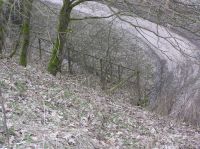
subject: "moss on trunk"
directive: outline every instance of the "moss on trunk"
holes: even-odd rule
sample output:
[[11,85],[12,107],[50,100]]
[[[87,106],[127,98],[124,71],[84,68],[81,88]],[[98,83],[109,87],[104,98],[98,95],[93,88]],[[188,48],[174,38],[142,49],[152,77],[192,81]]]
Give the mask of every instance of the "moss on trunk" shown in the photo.
[[48,70],[51,74],[55,76],[57,73],[57,72],[61,70],[62,57],[63,51],[64,46],[67,41],[66,40],[66,34],[70,20],[71,9],[72,9],[70,5],[71,5],[70,0],[64,0],[63,3],[63,5],[60,11],[59,18],[58,33],[57,37],[56,42],[53,49],[52,50],[52,55],[48,65]]
[[32,5],[33,0],[28,0],[30,1],[24,0],[23,3],[23,9],[24,15],[25,17],[23,18],[22,33],[22,39],[20,47],[21,47],[20,52],[20,65],[25,66],[27,65],[27,56],[29,44],[30,32],[30,20]]
[[24,22],[23,27],[22,25],[23,39],[21,46],[20,55],[20,65],[25,66],[27,65],[27,54],[29,43],[29,24],[28,22]]
[[3,0],[0,0],[0,54],[2,54],[3,49],[4,37],[4,33],[3,20],[3,13],[2,15],[3,11]]
[[55,76],[57,72],[58,72],[60,68],[59,68],[61,64],[61,63],[58,56],[58,50],[60,46],[59,40],[57,39],[52,52],[53,52],[49,63],[48,66],[48,72],[49,72],[53,75]]

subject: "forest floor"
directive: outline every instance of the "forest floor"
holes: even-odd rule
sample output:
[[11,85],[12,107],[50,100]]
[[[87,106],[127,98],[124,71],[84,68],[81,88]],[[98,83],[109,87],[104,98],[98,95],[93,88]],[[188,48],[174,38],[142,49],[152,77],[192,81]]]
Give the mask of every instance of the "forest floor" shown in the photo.
[[[85,87],[80,82],[84,80],[84,76],[75,76],[77,77],[67,76],[53,77],[44,70],[34,66],[28,66],[24,68],[15,63],[8,60],[0,60],[0,85],[2,89],[6,109],[7,123],[9,130],[9,144],[14,148],[27,149],[54,148],[63,149],[61,148],[100,149],[132,149],[136,148],[163,149],[200,149],[200,130],[191,126],[168,117],[162,117],[139,107],[133,106],[129,103],[125,102],[119,97],[109,96],[101,91]],[[5,143],[4,133],[2,125],[2,121],[0,121],[1,128],[0,131],[0,148],[5,147]],[[2,116],[2,109],[0,109],[1,114]]]

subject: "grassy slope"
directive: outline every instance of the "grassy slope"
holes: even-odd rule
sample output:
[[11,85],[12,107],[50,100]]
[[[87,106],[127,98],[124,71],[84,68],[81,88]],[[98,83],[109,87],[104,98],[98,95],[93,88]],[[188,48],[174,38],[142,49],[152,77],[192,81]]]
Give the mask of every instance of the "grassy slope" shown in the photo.
[[[61,79],[56,78],[37,68],[29,66],[25,69],[16,63],[8,62],[0,60],[0,83],[3,89],[3,96],[6,101],[6,108],[8,121],[8,125],[10,132],[10,144],[19,148],[26,148],[30,147],[41,148],[79,148],[83,149],[98,148],[121,148],[180,148],[199,148],[200,131],[184,124],[180,124],[169,118],[160,117],[156,115],[138,107],[133,107],[127,103],[123,103],[121,99],[107,96],[100,91],[96,91],[82,86],[80,82],[84,82],[84,77],[78,77],[62,76]],[[2,130],[0,136],[0,143],[4,141]]]

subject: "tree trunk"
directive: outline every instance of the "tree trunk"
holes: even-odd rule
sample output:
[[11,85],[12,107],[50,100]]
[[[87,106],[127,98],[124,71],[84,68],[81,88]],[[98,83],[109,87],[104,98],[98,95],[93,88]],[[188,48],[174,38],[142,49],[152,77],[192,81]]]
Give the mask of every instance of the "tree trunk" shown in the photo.
[[[6,22],[11,21],[11,23],[18,25],[20,24],[21,26],[23,19],[23,7],[22,9],[23,5],[23,0],[17,0],[19,1],[13,0],[9,0],[9,6],[8,4],[5,12]],[[20,41],[22,33],[22,30],[20,30],[18,34],[17,40],[15,42],[13,46],[12,52],[10,53],[9,58],[11,58],[16,54],[18,49],[20,45]]]
[[65,43],[67,42],[66,39],[66,34],[70,20],[70,16],[72,8],[71,8],[70,4],[70,0],[63,0],[63,5],[60,11],[59,20],[58,33],[56,41],[53,49],[52,50],[52,55],[48,65],[48,70],[51,74],[55,76],[59,70],[60,71],[61,71],[61,67],[63,51]]
[[22,29],[22,38],[20,54],[20,65],[25,66],[26,68],[27,62],[27,54],[29,45],[30,31],[30,22],[31,12],[33,0],[24,0],[23,3],[23,16],[24,14]]
[[9,56],[9,58],[13,58],[13,57],[17,52],[17,50],[20,44],[21,32],[20,32],[16,41],[13,49]]
[[4,33],[3,20],[3,0],[0,0],[0,56],[2,54],[3,50],[4,37]]

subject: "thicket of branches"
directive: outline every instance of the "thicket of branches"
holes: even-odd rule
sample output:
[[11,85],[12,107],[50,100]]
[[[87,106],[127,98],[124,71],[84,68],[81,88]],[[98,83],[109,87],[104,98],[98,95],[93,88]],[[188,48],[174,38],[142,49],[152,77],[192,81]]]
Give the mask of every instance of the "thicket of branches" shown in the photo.
[[[139,16],[153,21],[161,25],[173,27],[178,27],[193,33],[197,36],[199,36],[199,31],[196,26],[199,24],[199,17],[198,19],[199,11],[199,6],[194,4],[188,4],[183,1],[174,0],[162,1],[158,2],[141,0],[133,1],[124,0],[123,2],[115,1],[108,1],[104,0],[99,2],[106,4],[114,14],[110,15],[98,17],[96,17],[72,18],[71,15],[73,8],[87,1],[93,1],[91,0],[63,0],[63,5],[59,15],[58,24],[57,34],[57,38],[54,45],[52,57],[50,61],[48,66],[48,70],[51,74],[55,75],[60,69],[62,59],[63,49],[64,45],[67,43],[67,39],[66,34],[69,30],[69,22],[76,20],[94,19],[103,18],[107,18],[115,16],[120,19],[126,22],[131,24],[135,28],[140,29],[144,29],[149,31],[149,29],[139,25],[135,25],[123,18],[123,16],[137,17],[133,14],[138,14]],[[33,1],[21,0],[13,0],[5,1],[1,0],[0,6],[1,16],[1,22],[0,26],[1,30],[0,35],[0,52],[2,53],[3,46],[4,40],[4,35],[2,35],[6,33],[6,28],[4,28],[9,21],[13,21],[14,24],[21,22],[21,28],[20,35],[21,33],[20,58],[20,64],[26,66],[27,64],[27,52],[29,45],[29,27],[31,14],[31,10]],[[161,38],[165,38],[166,37],[161,37],[158,33],[154,32],[154,33]],[[14,54],[16,49],[12,49],[15,51],[11,54],[11,58]],[[113,9],[113,7],[119,8],[117,10]],[[187,9],[187,11],[184,10]]]
[[[199,35],[198,24],[200,24],[198,16],[199,14],[199,6],[195,4],[190,4],[183,2],[185,1],[172,0],[156,2],[152,0],[151,1],[139,0],[131,1],[127,0],[121,1],[110,1],[104,0],[99,2],[107,5],[112,14],[110,14],[103,16],[75,17],[77,18],[72,17],[72,10],[77,6],[88,1],[93,1],[91,0],[63,0],[63,4],[61,9],[58,15],[58,23],[56,39],[51,43],[53,44],[51,57],[48,63],[47,69],[52,75],[56,75],[61,69],[61,65],[65,54],[70,52],[73,48],[70,44],[70,42],[77,42],[75,41],[69,41],[71,29],[70,26],[74,21],[92,20],[112,18],[116,18],[127,23],[137,30],[143,37],[142,30],[148,31],[155,35],[159,38],[164,39],[177,49],[181,53],[184,55],[188,55],[179,47],[176,37],[169,35],[169,37],[165,37],[160,35],[158,31],[154,31],[139,24],[133,23],[125,17],[138,18],[136,17],[141,17],[172,29],[177,27],[193,34],[192,38],[198,39]],[[1,19],[0,26],[0,53],[2,58],[5,57],[3,51],[6,50],[5,46],[6,42],[4,37],[17,25],[21,28],[17,31],[18,34],[11,48],[10,52],[7,57],[11,58],[18,53],[20,57],[19,64],[26,67],[28,60],[28,53],[30,53],[29,49],[31,41],[30,33],[31,31],[31,26],[30,22],[32,14],[32,7],[42,14],[42,10],[35,5],[34,4],[34,0],[12,0],[6,1],[0,0],[0,14]],[[111,22],[107,29],[108,36],[107,40],[108,42],[107,46],[104,46],[106,50],[104,58],[108,61],[114,60],[117,53],[120,49],[120,45],[118,40],[115,41],[119,45],[109,45],[109,41],[113,40],[111,43],[116,39],[110,39],[109,35],[112,34],[112,27],[113,23]],[[91,40],[87,39],[81,39],[89,46],[92,41],[94,45],[100,42],[100,41]],[[174,45],[169,38],[177,42],[177,45]],[[104,70],[106,73],[110,68],[105,67]],[[43,1],[39,1],[44,5],[48,7]],[[96,37],[100,35],[99,33],[92,36]],[[82,51],[87,52],[87,50],[83,47]],[[105,41],[101,41],[103,48]],[[55,12],[49,8],[49,11]],[[77,38],[81,38],[81,36],[77,36]],[[138,67],[137,70],[142,69]],[[69,68],[71,65],[69,62]],[[103,29],[101,32],[103,33]]]

